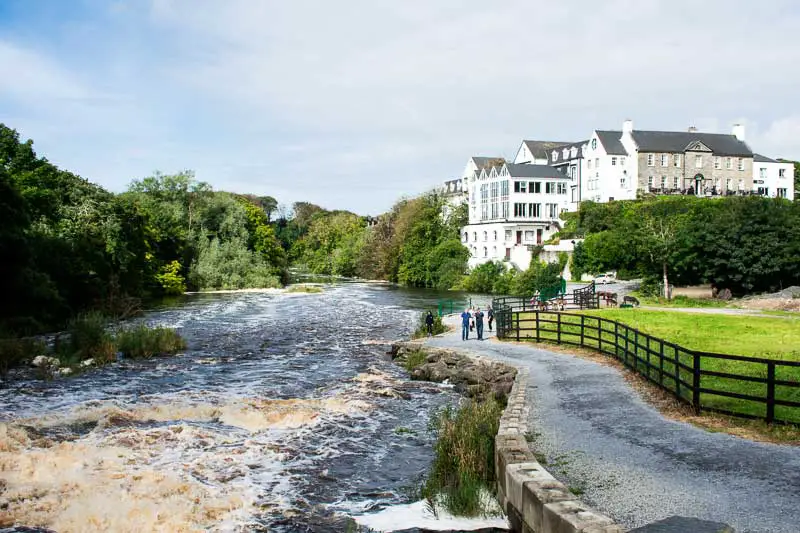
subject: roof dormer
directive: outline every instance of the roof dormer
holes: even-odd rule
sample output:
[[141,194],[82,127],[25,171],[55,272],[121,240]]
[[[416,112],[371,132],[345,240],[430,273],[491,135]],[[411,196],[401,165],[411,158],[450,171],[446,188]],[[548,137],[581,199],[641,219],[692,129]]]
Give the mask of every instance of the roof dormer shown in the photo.
[[558,159],[558,154],[557,150],[553,150],[551,155],[552,157],[552,161],[557,161]]

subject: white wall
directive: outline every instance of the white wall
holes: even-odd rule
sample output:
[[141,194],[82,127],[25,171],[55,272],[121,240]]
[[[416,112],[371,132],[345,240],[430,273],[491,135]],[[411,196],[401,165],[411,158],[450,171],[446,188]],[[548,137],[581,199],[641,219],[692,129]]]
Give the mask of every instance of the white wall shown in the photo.
[[[753,190],[756,191],[761,187],[766,187],[768,190],[768,196],[772,198],[777,197],[778,188],[786,188],[786,198],[790,200],[794,200],[794,166],[790,163],[753,162]],[[766,177],[762,177],[761,169],[766,169]],[[780,176],[780,170],[784,170],[784,177]],[[764,184],[759,182],[763,180]]]

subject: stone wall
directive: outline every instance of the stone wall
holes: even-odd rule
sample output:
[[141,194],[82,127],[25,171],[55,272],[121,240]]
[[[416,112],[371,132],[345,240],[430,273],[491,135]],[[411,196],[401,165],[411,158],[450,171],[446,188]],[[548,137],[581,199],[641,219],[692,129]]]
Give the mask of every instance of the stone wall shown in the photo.
[[622,533],[626,531],[610,518],[592,510],[572,494],[565,485],[557,480],[536,461],[529,447],[525,436],[528,431],[529,410],[526,404],[527,370],[518,373],[509,397],[507,406],[501,418],[499,430],[496,439],[495,460],[498,488],[498,499],[506,512],[513,531],[528,533]]

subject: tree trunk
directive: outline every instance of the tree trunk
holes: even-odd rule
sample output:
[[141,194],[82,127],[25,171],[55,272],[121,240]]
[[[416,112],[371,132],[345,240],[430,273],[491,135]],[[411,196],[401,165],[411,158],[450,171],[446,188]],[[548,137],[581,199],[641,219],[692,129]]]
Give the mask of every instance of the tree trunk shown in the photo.
[[669,291],[669,287],[667,270],[667,266],[666,262],[662,262],[663,272],[663,283],[664,297],[671,300],[670,296],[671,292]]

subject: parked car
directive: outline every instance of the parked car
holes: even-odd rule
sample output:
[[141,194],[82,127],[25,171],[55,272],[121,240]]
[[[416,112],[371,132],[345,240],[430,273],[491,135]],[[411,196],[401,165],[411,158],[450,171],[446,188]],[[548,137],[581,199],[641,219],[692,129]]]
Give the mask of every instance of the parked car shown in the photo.
[[594,280],[595,284],[602,284],[604,285],[608,283],[612,283],[616,282],[616,275],[612,272],[608,272],[596,277]]

